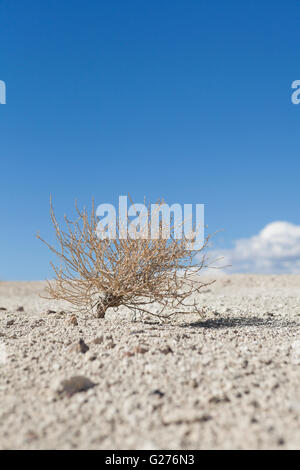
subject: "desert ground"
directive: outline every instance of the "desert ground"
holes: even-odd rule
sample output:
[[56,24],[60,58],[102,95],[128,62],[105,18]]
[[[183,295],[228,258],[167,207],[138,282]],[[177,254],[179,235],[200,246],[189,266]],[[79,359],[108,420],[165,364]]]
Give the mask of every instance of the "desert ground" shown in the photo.
[[79,312],[74,317],[68,304],[39,298],[46,291],[44,282],[0,282],[0,449],[300,449],[300,275],[233,275],[217,277],[216,283],[204,289],[197,302],[207,308],[204,318],[195,315],[181,315],[162,325],[152,316],[134,320],[121,308],[116,312],[109,312],[103,321]]

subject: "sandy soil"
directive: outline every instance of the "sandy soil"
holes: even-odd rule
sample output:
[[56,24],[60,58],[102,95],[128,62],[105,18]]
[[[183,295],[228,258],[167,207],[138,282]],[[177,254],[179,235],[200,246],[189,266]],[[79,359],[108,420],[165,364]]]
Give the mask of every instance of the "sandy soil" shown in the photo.
[[[253,276],[237,275],[221,277],[199,297],[199,303],[209,307],[207,317],[202,319],[196,316],[181,316],[169,324],[160,324],[152,319],[133,322],[125,312],[110,313],[104,321],[77,314],[78,326],[65,304],[41,299],[38,295],[44,291],[44,283],[0,283],[0,391],[0,449],[70,449],[75,448],[98,449],[300,449],[300,276]],[[96,385],[76,393],[81,388],[88,387],[90,383],[78,380],[73,384],[62,382],[77,375],[84,376]],[[79,345],[80,337],[84,342]]]

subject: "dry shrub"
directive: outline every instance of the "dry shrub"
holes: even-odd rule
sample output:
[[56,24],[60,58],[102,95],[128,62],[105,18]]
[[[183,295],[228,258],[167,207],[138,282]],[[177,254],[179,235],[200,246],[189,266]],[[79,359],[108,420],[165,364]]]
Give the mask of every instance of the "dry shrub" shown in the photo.
[[[163,238],[161,230],[158,239],[119,239],[120,228],[117,223],[117,239],[102,239],[97,234],[98,220],[95,213],[94,201],[90,215],[86,209],[80,210],[75,203],[78,218],[74,222],[65,217],[65,230],[61,230],[54,213],[52,202],[50,202],[51,219],[55,230],[58,247],[54,247],[38,236],[61,260],[63,267],[52,266],[56,275],[55,281],[48,282],[48,298],[66,300],[79,310],[93,311],[98,318],[104,318],[107,308],[125,306],[134,313],[146,313],[164,319],[178,313],[204,313],[195,300],[201,289],[215,281],[202,281],[197,275],[206,265],[205,255],[201,253],[207,245],[208,237],[200,249],[189,250],[190,239],[175,239],[171,228],[170,239]],[[150,231],[150,204],[148,210],[148,227]],[[150,309],[151,305],[156,308],[155,312]]]

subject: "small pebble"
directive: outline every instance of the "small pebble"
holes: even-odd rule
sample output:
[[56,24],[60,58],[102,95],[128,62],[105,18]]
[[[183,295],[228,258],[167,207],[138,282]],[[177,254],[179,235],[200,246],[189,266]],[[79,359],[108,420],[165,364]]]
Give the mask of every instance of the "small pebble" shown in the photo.
[[67,324],[69,325],[78,326],[78,323],[76,315],[73,315],[68,319]]
[[89,347],[84,341],[81,337],[80,340],[78,342],[74,343],[70,346],[69,345],[68,351],[72,352],[81,353],[85,354],[89,349]]
[[96,345],[101,344],[102,344],[104,340],[103,336],[99,336],[101,337],[97,337],[91,342],[94,344],[98,344]]
[[59,395],[65,395],[71,398],[74,394],[85,391],[97,385],[89,379],[83,376],[74,376],[67,380],[63,380],[61,383],[61,387],[58,391]]

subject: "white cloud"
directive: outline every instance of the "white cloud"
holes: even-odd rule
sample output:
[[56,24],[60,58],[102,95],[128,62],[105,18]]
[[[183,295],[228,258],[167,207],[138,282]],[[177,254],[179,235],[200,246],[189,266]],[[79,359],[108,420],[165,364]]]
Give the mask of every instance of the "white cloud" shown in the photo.
[[223,270],[224,272],[239,273],[259,273],[272,274],[289,273],[296,274],[300,273],[300,226],[282,221],[276,221],[267,225],[256,235],[249,238],[241,239],[236,241],[233,248],[213,253],[213,257],[221,256],[225,257],[217,264],[221,266],[230,265],[232,266]]

